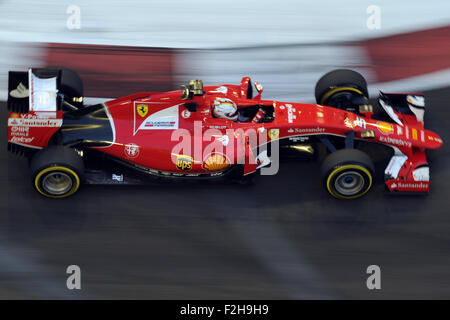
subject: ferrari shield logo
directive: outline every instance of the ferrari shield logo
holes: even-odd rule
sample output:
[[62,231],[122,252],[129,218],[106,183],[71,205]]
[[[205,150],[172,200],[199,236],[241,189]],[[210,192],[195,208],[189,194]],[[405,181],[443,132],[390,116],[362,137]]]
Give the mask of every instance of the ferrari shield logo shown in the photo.
[[279,138],[279,129],[270,129],[268,132],[268,136],[269,136],[271,140],[275,140]]
[[156,104],[152,105],[151,102],[141,102],[135,102],[134,107],[134,127],[133,136],[140,130],[173,130],[178,129],[178,124],[180,115],[179,108],[179,104],[170,106],[164,103],[160,104]]
[[145,117],[148,113],[148,106],[145,104],[139,104],[135,107],[137,108],[137,113],[140,115],[138,116]]

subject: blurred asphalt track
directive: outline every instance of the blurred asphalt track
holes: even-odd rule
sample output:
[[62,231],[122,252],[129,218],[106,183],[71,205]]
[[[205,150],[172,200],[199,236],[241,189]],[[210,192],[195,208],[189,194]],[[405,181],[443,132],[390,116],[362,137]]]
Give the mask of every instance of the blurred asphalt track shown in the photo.
[[[427,92],[426,127],[439,133],[445,142],[443,148],[428,153],[431,165],[432,191],[428,196],[391,196],[383,193],[382,173],[388,160],[378,162],[378,181],[372,191],[361,200],[341,201],[331,198],[322,188],[318,178],[319,163],[283,163],[277,176],[259,176],[254,186],[181,184],[152,187],[86,186],[76,195],[66,200],[49,200],[39,195],[31,188],[26,160],[6,153],[6,104],[1,102],[0,205],[0,298],[50,298],[229,299],[365,298],[370,299],[391,298],[450,298],[450,167],[450,87]],[[80,265],[82,272],[82,291],[66,290],[66,267],[73,264]],[[381,266],[382,290],[370,292],[366,287],[366,267],[373,264]]]

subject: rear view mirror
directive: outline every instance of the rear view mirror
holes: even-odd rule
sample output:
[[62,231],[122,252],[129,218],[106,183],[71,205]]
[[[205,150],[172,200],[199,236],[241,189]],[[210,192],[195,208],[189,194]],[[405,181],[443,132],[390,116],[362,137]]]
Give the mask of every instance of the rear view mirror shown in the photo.
[[192,99],[192,95],[190,91],[188,86],[184,85],[182,85],[182,94],[181,99],[184,100],[188,100]]
[[190,80],[188,85],[182,85],[182,95],[181,99],[184,100],[190,100],[192,99],[194,95],[199,96],[203,95],[205,93],[203,88],[203,84],[202,80]]

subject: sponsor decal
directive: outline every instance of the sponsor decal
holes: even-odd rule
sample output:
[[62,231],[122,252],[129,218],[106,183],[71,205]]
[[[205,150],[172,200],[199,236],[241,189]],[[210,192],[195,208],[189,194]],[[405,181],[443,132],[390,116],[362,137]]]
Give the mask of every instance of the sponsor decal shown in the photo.
[[[203,131],[203,121],[194,121],[194,127],[193,132],[183,129],[173,132],[170,139],[179,142],[172,148],[171,155],[171,161],[175,167],[177,154],[190,154],[195,160],[195,164],[203,166],[206,160],[204,156],[216,152],[226,153],[228,156],[227,160],[230,166],[236,162],[230,162],[229,159],[236,161],[240,164],[248,164],[252,165],[257,164],[254,157],[251,153],[247,152],[249,147],[268,144],[269,134],[265,132],[270,130],[262,126],[257,128],[247,128],[227,129],[226,132],[216,131],[213,133],[209,131]],[[274,171],[278,171],[278,144],[275,143],[271,149],[276,167],[270,168]],[[281,131],[278,128],[270,132],[272,139],[279,137]],[[254,167],[246,168],[245,175],[254,171]],[[212,169],[212,164],[208,162],[205,170]],[[220,167],[223,163],[219,162]],[[275,139],[270,142],[275,142]],[[215,158],[222,158],[218,156]]]
[[427,182],[416,182],[418,183],[410,182],[412,183],[404,182],[397,182],[399,183],[395,183],[391,184],[391,188],[402,189],[426,189],[429,187],[429,183]]
[[57,118],[57,113],[54,111],[35,111],[34,113],[38,119],[53,119]]
[[402,135],[403,134],[403,130],[401,126],[397,125],[397,135]]
[[19,125],[18,119],[16,118],[14,118],[10,119],[12,118],[8,119],[8,125],[11,126],[15,126]]
[[14,136],[28,136],[29,134],[29,127],[19,126],[15,126],[11,127],[11,135]]
[[135,158],[139,156],[140,150],[139,146],[133,143],[130,143],[125,145],[124,150],[125,155],[129,158]]
[[412,143],[408,141],[405,141],[400,139],[392,138],[388,137],[380,136],[380,141],[386,143],[395,145],[403,147],[411,147],[412,145]]
[[37,115],[35,114],[37,113],[29,113],[25,114],[20,114],[20,118],[27,119],[38,119]]
[[325,129],[320,127],[315,127],[317,128],[298,128],[292,129],[291,127],[288,131],[288,133],[320,133],[325,132]]
[[393,133],[394,130],[393,125],[387,122],[377,121],[377,124],[376,124],[379,131],[383,134],[389,134]]
[[289,140],[295,142],[299,142],[297,141],[303,142],[309,140],[309,137],[301,137],[295,136],[297,137],[290,137]]
[[415,140],[419,139],[418,138],[418,134],[417,129],[413,128],[411,129],[412,131],[412,138]]
[[120,175],[112,174],[112,180],[120,182],[123,182],[123,176],[121,173]]
[[27,144],[31,143],[34,139],[34,137],[27,137],[19,136],[21,137],[13,136],[10,141],[10,142],[17,143]]
[[271,129],[268,131],[268,135],[271,140],[275,140],[279,138],[279,129]]
[[8,126],[17,126],[36,127],[60,127],[62,124],[63,120],[61,119],[39,119],[35,117],[37,116],[33,116],[32,118],[27,117],[15,118],[9,118],[8,121]]
[[288,117],[288,123],[293,123],[293,120],[296,119],[296,115],[293,113],[297,110],[290,104],[286,104],[287,111]]
[[190,117],[191,113],[189,110],[184,110],[181,112],[181,116],[186,119]]
[[[179,105],[170,106],[163,109],[153,108],[148,108],[152,103],[138,103],[135,102],[137,106],[141,106],[140,110],[135,106],[134,127],[134,135],[140,130],[171,130],[178,129],[179,117]],[[145,116],[142,116],[141,113],[144,114],[144,105],[148,106],[147,107],[147,112]]]
[[27,87],[21,82],[20,82],[17,87],[17,88],[10,91],[10,96],[14,98],[24,98],[29,97],[29,91]]
[[137,104],[136,107],[137,112],[139,116],[144,117],[148,114],[148,105],[144,104]]
[[177,169],[183,171],[188,171],[192,169],[193,162],[193,158],[191,156],[183,155],[179,155],[177,156],[176,165]]
[[356,117],[356,120],[354,122],[354,126],[357,126],[361,128],[366,129],[366,120],[360,117]]
[[344,120],[344,122],[345,126],[349,128],[353,128],[354,125],[353,124],[349,118],[347,116]]
[[230,162],[228,160],[226,156],[220,153],[213,153],[206,157],[206,159],[203,164],[203,168],[209,171],[217,171],[222,170],[230,166]]

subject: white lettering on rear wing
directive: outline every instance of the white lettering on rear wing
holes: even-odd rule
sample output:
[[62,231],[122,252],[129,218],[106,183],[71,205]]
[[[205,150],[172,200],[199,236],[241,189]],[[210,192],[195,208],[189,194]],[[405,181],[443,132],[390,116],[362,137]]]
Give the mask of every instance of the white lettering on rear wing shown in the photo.
[[63,120],[61,119],[42,119],[36,118],[32,119],[18,118],[9,118],[8,121],[8,126],[16,126],[37,127],[58,127],[62,126]]
[[29,97],[29,105],[30,111],[51,111],[56,112],[57,108],[57,77],[44,79],[39,78],[33,74],[32,69],[28,70],[30,92]]

